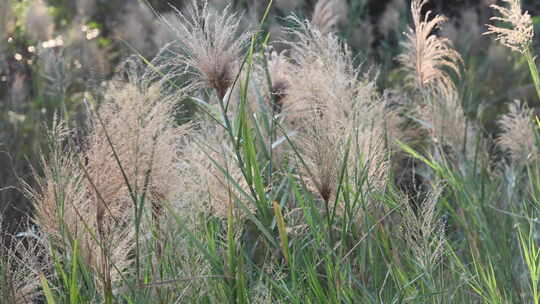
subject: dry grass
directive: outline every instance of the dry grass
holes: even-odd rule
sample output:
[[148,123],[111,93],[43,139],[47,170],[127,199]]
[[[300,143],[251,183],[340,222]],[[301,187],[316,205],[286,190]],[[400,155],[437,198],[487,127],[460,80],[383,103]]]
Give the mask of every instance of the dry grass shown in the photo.
[[[103,201],[98,198],[91,185],[86,179],[84,171],[81,167],[79,156],[73,151],[64,149],[66,129],[62,125],[58,125],[53,128],[51,135],[55,141],[55,153],[48,159],[43,161],[44,177],[35,177],[38,181],[38,187],[28,191],[36,209],[37,223],[46,238],[50,239],[53,248],[64,252],[73,252],[76,241],[82,254],[82,258],[96,274],[96,286],[105,286],[105,276],[112,282],[116,283],[121,280],[121,272],[126,271],[131,263],[128,258],[129,252],[133,247],[133,228],[126,220],[125,212],[129,212],[130,208]],[[102,175],[101,180],[105,180],[106,175]]]
[[108,90],[107,101],[90,114],[88,142],[77,152],[69,148],[69,130],[61,123],[55,125],[51,131],[50,137],[53,142],[53,152],[48,159],[43,159],[44,177],[36,176],[39,186],[35,189],[27,189],[36,209],[37,223],[42,231],[53,241],[54,247],[63,251],[72,251],[76,240],[85,261],[97,274],[96,286],[104,286],[108,282],[115,284],[121,281],[124,273],[132,267],[131,253],[134,247],[134,225],[132,221],[134,202],[146,196],[149,215],[162,209],[161,203],[175,200],[179,190],[175,187],[179,177],[177,167],[177,144],[185,129],[172,127],[172,102],[160,96],[159,89],[154,87],[140,89],[131,84],[113,86]]
[[533,40],[534,32],[532,19],[528,12],[522,12],[521,4],[521,0],[501,0],[510,7],[505,7],[493,4],[490,7],[500,13],[500,17],[496,16],[491,18],[490,20],[503,22],[511,27],[509,28],[502,27],[497,25],[487,24],[488,31],[483,34],[488,35],[494,34],[496,36],[495,40],[499,40],[501,43],[514,51],[524,53],[531,44]]
[[404,51],[397,59],[404,67],[408,74],[406,78],[413,86],[419,89],[435,85],[445,88],[445,90],[450,91],[454,90],[455,86],[450,76],[449,72],[453,72],[459,75],[460,71],[459,65],[462,61],[461,56],[452,48],[452,44],[450,40],[433,35],[433,31],[440,27],[446,20],[445,16],[436,15],[431,19],[431,11],[428,11],[424,17],[421,17],[422,9],[429,0],[413,0],[411,4],[411,10],[414,23],[414,28],[410,28],[405,34],[407,38],[401,44]]
[[422,10],[427,3],[427,0],[414,0],[411,5],[411,9],[414,22],[414,29],[410,28],[406,35],[406,39],[402,44],[404,52],[397,58],[407,72],[405,80],[414,85],[418,89],[416,97],[422,102],[417,102],[414,114],[423,129],[427,130],[431,143],[438,153],[442,152],[462,168],[464,161],[472,161],[477,158],[487,156],[487,151],[484,143],[478,141],[480,136],[474,121],[469,121],[465,114],[462,104],[462,99],[452,79],[452,73],[461,80],[461,65],[463,61],[459,53],[454,49],[450,40],[436,36],[433,32],[439,28],[446,20],[444,16],[436,15],[431,18],[431,11],[426,12],[425,17],[421,17]]
[[201,2],[193,0],[185,13],[176,10],[177,21],[173,22],[165,18],[161,20],[167,24],[178,40],[180,51],[175,54],[176,58],[169,64],[178,66],[192,76],[192,85],[195,89],[204,88],[213,88],[221,100],[231,85],[238,70],[238,63],[242,57],[242,53],[252,33],[245,32],[237,36],[241,17],[231,12],[228,7],[222,12],[213,11],[208,5],[206,0]]
[[527,106],[517,101],[509,105],[509,112],[501,117],[499,120],[499,124],[502,130],[501,135],[497,138],[497,142],[501,149],[506,152],[515,163],[520,164],[524,164],[531,163],[539,158],[538,146],[536,144],[536,137],[534,129],[533,129],[532,110],[528,109]]
[[[86,135],[77,148],[71,140],[72,131],[59,119],[50,130],[51,147],[48,156],[42,159],[42,176],[36,172],[37,187],[26,187],[36,209],[36,223],[49,245],[41,247],[61,255],[67,266],[76,247],[92,281],[88,297],[100,297],[110,289],[110,300],[171,302],[175,301],[238,302],[264,301],[269,303],[308,302],[400,302],[422,303],[428,299],[442,303],[479,301],[478,290],[463,278],[484,279],[478,269],[489,264],[477,259],[482,253],[511,265],[521,250],[511,237],[515,228],[523,223],[532,227],[540,209],[529,215],[527,207],[498,202],[501,188],[524,200],[539,191],[537,180],[519,189],[491,171],[497,164],[476,162],[479,154],[487,156],[481,132],[467,119],[455,81],[460,79],[462,59],[449,40],[434,34],[446,18],[422,12],[428,0],[412,0],[413,27],[405,34],[404,53],[397,58],[408,75],[390,91],[377,88],[377,76],[357,64],[350,47],[333,33],[339,19],[338,1],[318,0],[311,22],[289,16],[287,51],[274,52],[264,39],[254,41],[252,57],[242,58],[250,33],[238,34],[240,20],[228,7],[220,13],[211,10],[207,1],[192,1],[186,11],[176,11],[176,19],[162,18],[180,42],[174,57],[159,57],[138,77],[128,71],[129,82],[112,82],[105,88],[102,104],[89,104]],[[502,133],[496,142],[515,162],[529,164],[538,160],[535,131],[531,123],[531,111],[514,103],[500,122]],[[3,254],[25,267],[7,273],[21,282],[18,287],[32,297],[39,294],[37,275],[51,267],[48,259],[41,265],[31,258],[49,255],[33,247]],[[172,116],[176,101],[189,99],[198,105],[186,126],[179,127]],[[516,295],[526,294],[523,274],[511,274],[510,288],[520,287]],[[401,190],[393,178],[409,173],[411,177]],[[401,158],[413,164],[410,173],[398,164],[390,162]],[[497,8],[505,22],[512,10]],[[62,278],[51,277],[52,284],[63,285]],[[427,154],[414,151],[416,147],[427,148]],[[490,32],[502,35],[502,31],[491,27]],[[412,91],[400,86],[405,84],[415,87]],[[390,24],[400,16],[388,16]],[[62,286],[54,293],[61,298]]]
[[16,304],[35,303],[42,296],[42,292],[39,278],[40,275],[47,276],[51,276],[52,263],[46,238],[44,238],[42,233],[35,231],[30,231],[25,233],[20,233],[16,236],[0,235],[0,263],[3,276],[0,280],[0,293],[3,303],[10,304]]
[[314,8],[313,14],[311,20],[311,24],[317,28],[323,35],[332,32],[335,28],[338,22],[340,17],[337,11],[338,0],[318,0]]
[[468,121],[461,104],[461,99],[459,95],[456,91],[434,90],[432,95],[424,105],[420,106],[417,110],[417,115],[420,120],[423,127],[427,130],[433,144],[439,147],[441,147],[453,157],[471,161],[477,156],[477,152],[485,153],[483,145],[480,145],[481,149],[477,149],[478,130],[476,128],[474,121]]
[[415,211],[409,204],[405,204],[406,211],[404,213],[401,226],[403,237],[412,252],[412,256],[416,258],[417,265],[423,270],[428,272],[436,266],[440,261],[443,253],[446,240],[445,233],[445,224],[443,220],[439,218],[436,212],[437,203],[442,192],[442,187],[436,185],[427,195],[425,200],[421,203],[419,211]]
[[354,67],[352,56],[348,46],[339,41],[334,35],[322,33],[310,23],[294,19],[299,25],[299,29],[292,32],[295,42],[291,44],[291,59],[295,64],[290,66],[290,75],[285,92],[283,112],[285,123],[290,129],[299,131],[296,143],[305,161],[305,174],[321,197],[327,202],[335,196],[342,163],[346,163],[350,174],[358,170],[364,169],[372,186],[381,189],[385,184],[387,171],[386,149],[384,139],[388,130],[383,118],[385,114],[393,115],[385,108],[385,102],[376,91],[373,82],[366,76],[359,77],[359,70]]
[[[166,201],[172,201],[179,190],[173,185],[180,179],[176,170],[177,152],[179,140],[185,132],[185,127],[179,128],[175,127],[172,115],[174,100],[170,100],[160,94],[160,89],[154,86],[141,89],[131,84],[110,87],[107,97],[108,102],[102,105],[96,115],[92,119],[93,128],[89,136],[87,157],[89,174],[99,192],[106,197],[120,205],[126,205],[130,203],[130,194],[122,173],[116,160],[117,157],[135,194],[140,195],[145,192],[160,197]],[[144,185],[147,178],[149,185]],[[100,177],[108,176],[107,180]]]
[[182,152],[181,170],[183,179],[183,203],[185,209],[205,213],[220,218],[225,219],[231,204],[237,215],[245,214],[238,207],[237,200],[242,201],[244,205],[250,206],[246,199],[246,195],[249,195],[249,190],[235,155],[233,147],[228,143],[227,135],[223,129],[208,122],[199,123],[200,131],[194,132],[190,135]]
[[277,114],[282,111],[287,93],[288,87],[291,81],[292,64],[284,51],[279,53],[269,48],[265,53],[266,62],[263,62],[257,65],[257,69],[254,75],[256,88],[259,88],[262,93],[267,95],[264,98],[266,103],[273,112]]

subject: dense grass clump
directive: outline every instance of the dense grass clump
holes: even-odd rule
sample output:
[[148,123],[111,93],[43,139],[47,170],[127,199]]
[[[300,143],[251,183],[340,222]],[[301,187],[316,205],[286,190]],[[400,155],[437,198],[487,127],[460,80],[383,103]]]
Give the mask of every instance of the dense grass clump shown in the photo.
[[[330,0],[318,0],[310,20],[293,15],[286,18],[287,27],[279,40],[270,39],[268,24],[272,0],[254,29],[243,32],[239,17],[229,8],[217,12],[205,1],[193,1],[188,8],[158,18],[176,39],[151,60],[139,54],[125,63],[115,79],[94,94],[85,93],[82,125],[66,116],[69,111],[53,116],[39,168],[34,169],[34,184],[26,183],[25,192],[35,211],[28,230],[0,242],[0,296],[10,303],[540,303],[540,243],[538,239],[540,208],[539,122],[525,102],[515,101],[495,123],[501,128],[494,137],[467,111],[466,100],[472,95],[468,74],[471,68],[449,38],[444,38],[439,30],[448,19],[426,10],[427,0],[411,1],[412,24],[402,37],[401,54],[395,57],[400,77],[392,87],[380,87],[378,67],[358,62],[350,46],[335,32],[340,20],[340,4]],[[534,87],[540,97],[533,42],[534,32],[530,15],[521,9],[520,0],[504,0],[504,6],[492,6],[500,14],[487,29],[528,65]]]

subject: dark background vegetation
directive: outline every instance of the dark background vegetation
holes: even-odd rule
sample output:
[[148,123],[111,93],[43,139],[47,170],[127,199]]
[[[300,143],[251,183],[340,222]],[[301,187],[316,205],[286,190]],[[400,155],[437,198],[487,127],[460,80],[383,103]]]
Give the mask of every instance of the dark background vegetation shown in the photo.
[[[21,188],[21,180],[32,184],[31,171],[39,163],[41,150],[45,148],[44,126],[50,124],[55,113],[65,111],[73,124],[79,120],[85,92],[97,94],[124,59],[136,52],[150,59],[171,37],[157,19],[154,12],[144,4],[149,4],[156,12],[167,15],[173,6],[181,8],[189,1],[170,0],[166,1],[156,0],[143,1],[71,0],[1,0],[0,5],[0,210],[4,215],[3,229],[13,232],[26,222],[23,215],[29,214],[30,207]],[[496,116],[504,111],[506,103],[514,98],[528,99],[534,92],[527,74],[526,64],[501,47],[481,35],[492,12],[488,6],[494,2],[490,0],[431,0],[429,8],[450,18],[447,27],[442,29],[443,34],[452,39],[464,58],[466,70],[462,88],[467,115],[478,117],[487,132],[496,132],[493,122]],[[399,53],[399,42],[410,20],[408,7],[410,0],[343,0],[343,10],[339,25],[339,35],[348,41],[361,62],[375,63],[379,68],[379,79],[381,90],[402,78],[394,58]],[[279,27],[291,10],[308,18],[316,0],[275,1],[267,29],[277,41],[282,34]],[[253,26],[264,11],[266,3],[261,0],[238,0],[234,1],[210,1],[218,10],[229,4],[237,11],[243,14],[245,28]],[[525,9],[535,16],[540,12],[540,2],[535,0],[523,1]],[[539,21],[535,18],[537,29]]]

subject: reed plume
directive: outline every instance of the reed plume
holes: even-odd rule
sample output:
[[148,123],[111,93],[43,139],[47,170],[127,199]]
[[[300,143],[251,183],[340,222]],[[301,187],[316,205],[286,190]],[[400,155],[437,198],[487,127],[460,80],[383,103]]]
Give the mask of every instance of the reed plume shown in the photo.
[[[417,108],[417,116],[423,128],[427,130],[433,144],[446,152],[447,156],[451,156],[456,160],[472,160],[480,155],[485,156],[484,146],[477,143],[477,136],[480,135],[473,121],[468,121],[462,106],[460,96],[455,90],[449,91],[439,88],[434,88],[431,95],[427,97],[427,102],[423,105]],[[477,153],[482,151],[482,155]]]
[[434,266],[439,262],[444,250],[444,245],[446,241],[445,232],[445,224],[443,220],[437,217],[436,211],[437,203],[442,191],[441,186],[436,185],[427,195],[426,199],[422,202],[420,211],[415,211],[409,204],[405,204],[405,211],[403,216],[401,229],[405,240],[418,266],[424,271],[431,272]]
[[[111,85],[106,95],[107,102],[100,107],[99,112],[95,112],[91,119],[92,128],[88,140],[88,171],[95,181],[96,186],[104,197],[116,200],[122,205],[130,203],[129,191],[116,157],[122,166],[128,182],[132,184],[133,190],[140,194],[146,192],[152,196],[151,192],[171,202],[178,190],[172,185],[179,179],[175,170],[177,147],[179,140],[185,132],[188,126],[176,127],[172,116],[173,110],[173,101],[170,97],[161,95],[160,88],[154,86],[139,88],[132,84],[119,84]],[[149,178],[149,184],[145,185],[146,178]],[[102,176],[109,176],[105,181]]]
[[[123,211],[119,205],[108,205],[107,213],[102,212],[102,203],[98,203],[94,191],[86,180],[84,171],[79,162],[79,156],[66,143],[68,132],[62,123],[54,125],[50,133],[53,149],[48,158],[42,158],[43,177],[36,174],[37,188],[28,188],[27,192],[35,207],[36,213],[36,222],[46,238],[51,241],[51,248],[59,252],[72,252],[77,241],[82,258],[97,275],[94,283],[102,288],[107,284],[102,278],[107,277],[111,283],[119,282],[121,276],[121,272],[126,271],[130,264],[128,256],[132,246],[131,225],[127,225],[125,217],[121,218]],[[104,270],[105,263],[111,266]],[[104,248],[112,248],[107,253]]]
[[241,19],[238,14],[231,13],[230,8],[226,7],[223,12],[214,11],[209,8],[206,0],[202,2],[193,0],[185,13],[175,9],[177,21],[173,22],[167,18],[160,18],[169,27],[178,40],[179,51],[175,52],[175,58],[169,64],[180,68],[181,73],[186,72],[191,76],[191,84],[195,89],[206,88],[211,88],[215,90],[218,97],[222,99],[233,82],[238,68],[237,62],[241,59],[243,51],[251,35],[251,32],[245,32],[237,36],[239,25]]
[[488,25],[488,30],[485,34],[496,34],[496,40],[500,40],[502,44],[514,51],[521,53],[526,60],[528,64],[529,69],[538,98],[540,101],[540,75],[535,61],[536,59],[532,51],[532,47],[534,32],[532,17],[526,11],[522,13],[521,4],[521,0],[504,0],[502,1],[510,6],[507,8],[496,5],[491,5],[491,7],[500,13],[500,17],[492,17],[491,20],[500,21],[510,26],[509,28],[506,28],[493,25]]
[[226,133],[221,127],[213,125],[209,121],[201,120],[198,125],[200,130],[192,133],[188,136],[183,149],[180,170],[183,177],[183,192],[182,196],[183,208],[212,215],[223,219],[227,218],[229,208],[232,204],[237,216],[246,215],[237,206],[237,201],[241,201],[245,206],[252,206],[245,195],[251,195],[248,186]]
[[472,160],[476,153],[481,151],[477,149],[476,141],[478,133],[473,123],[468,121],[461,104],[461,99],[451,76],[451,72],[461,78],[460,67],[463,61],[460,55],[453,47],[449,39],[439,37],[432,33],[440,27],[446,20],[445,16],[437,15],[431,18],[431,11],[427,11],[424,17],[421,17],[422,11],[428,0],[412,0],[411,9],[415,28],[410,28],[406,34],[406,39],[402,44],[405,51],[397,57],[407,72],[406,80],[421,92],[420,96],[422,101],[415,110],[418,120],[431,137],[431,142],[439,152],[445,152],[446,156],[451,156],[457,163],[463,165],[465,160]]
[[314,8],[313,13],[311,20],[311,24],[320,31],[323,35],[332,32],[335,28],[339,20],[339,16],[337,12],[337,0],[318,0]]
[[279,113],[282,111],[284,100],[287,95],[287,91],[290,81],[291,63],[284,52],[279,53],[269,48],[265,53],[266,62],[257,65],[258,69],[254,76],[256,80],[256,85],[261,88],[264,93],[269,93],[264,97],[265,101],[275,113]]
[[526,105],[521,104],[518,100],[509,105],[509,111],[499,119],[499,125],[501,128],[501,133],[497,139],[497,143],[504,152],[508,153],[512,161],[518,164],[524,165],[533,161],[538,160],[539,152],[536,143],[536,135],[534,129],[532,110],[528,109]]
[[350,49],[333,34],[322,34],[315,26],[308,22],[304,22],[292,18],[300,26],[291,32],[294,38],[290,43],[291,61],[296,64],[290,66],[290,79],[286,92],[283,111],[285,125],[290,129],[299,132],[294,142],[297,146],[304,161],[299,165],[315,190],[327,204],[335,197],[342,164],[346,164],[349,172],[364,172],[368,175],[367,179],[375,189],[384,188],[387,170],[386,149],[383,141],[387,127],[383,118],[386,113],[385,102],[377,92],[374,84],[367,76],[359,76],[360,72],[354,65]]
[[421,89],[429,86],[436,85],[443,87],[449,91],[453,90],[455,86],[450,76],[449,72],[454,72],[459,75],[460,71],[459,65],[462,61],[461,57],[458,52],[453,49],[451,41],[448,39],[439,37],[432,33],[432,32],[440,27],[446,20],[445,16],[437,15],[430,19],[431,15],[431,11],[427,12],[423,19],[420,12],[429,0],[413,0],[411,4],[411,10],[414,24],[414,28],[410,28],[405,34],[407,38],[401,44],[403,48],[404,52],[396,58],[402,64],[407,72],[406,80],[416,88]]
[[177,146],[186,129],[174,127],[172,116],[173,102],[160,94],[160,89],[155,86],[145,86],[142,81],[139,87],[129,83],[111,85],[106,94],[106,101],[89,114],[88,123],[89,129],[85,143],[77,150],[73,149],[69,141],[69,131],[63,123],[55,124],[50,134],[52,147],[50,155],[42,161],[44,176],[36,176],[38,186],[34,189],[29,188],[28,193],[36,209],[37,225],[52,240],[53,248],[62,252],[72,252],[76,239],[83,259],[96,274],[96,285],[104,288],[119,283],[127,272],[132,270],[133,262],[132,258],[135,240],[135,230],[133,221],[134,207],[144,196],[147,200],[146,209],[141,211],[158,222],[162,203],[174,201],[180,191],[176,186],[179,176],[177,170]]
[[486,35],[496,34],[495,40],[499,40],[504,45],[513,50],[521,53],[525,53],[531,44],[534,34],[532,18],[527,11],[522,12],[521,4],[521,0],[503,0],[501,1],[509,6],[505,7],[494,4],[489,6],[501,14],[501,16],[495,16],[490,18],[490,20],[502,22],[510,26],[509,28],[488,24],[488,31],[483,34]]
[[[18,234],[14,236],[9,236],[3,232],[0,235],[0,270],[2,277],[0,281],[0,293],[3,303],[12,304],[17,304],[36,303],[43,295],[40,280],[40,275],[50,278],[53,264],[49,251],[49,247],[43,234],[32,229],[26,232]],[[0,217],[0,225],[4,219]]]

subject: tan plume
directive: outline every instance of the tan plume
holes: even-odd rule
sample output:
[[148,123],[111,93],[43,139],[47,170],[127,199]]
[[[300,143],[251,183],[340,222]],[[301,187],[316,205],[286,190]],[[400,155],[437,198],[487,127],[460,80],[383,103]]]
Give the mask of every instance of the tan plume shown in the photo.
[[462,61],[461,57],[457,51],[453,49],[450,39],[439,37],[432,33],[437,28],[446,21],[445,16],[437,15],[430,19],[431,15],[431,11],[427,12],[423,19],[421,16],[421,12],[428,0],[413,0],[411,4],[411,8],[414,24],[414,28],[410,28],[405,34],[407,39],[402,44],[404,51],[397,59],[404,67],[408,71],[407,80],[413,83],[415,87],[422,88],[432,85],[437,85],[442,86],[449,90],[453,89],[455,86],[448,72],[451,71],[460,74],[460,64]]

